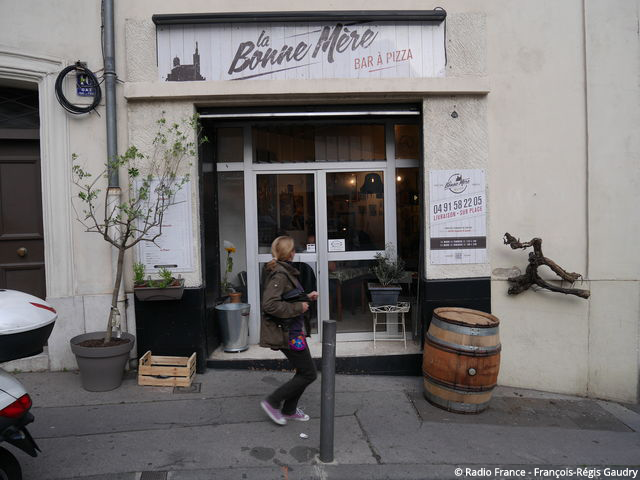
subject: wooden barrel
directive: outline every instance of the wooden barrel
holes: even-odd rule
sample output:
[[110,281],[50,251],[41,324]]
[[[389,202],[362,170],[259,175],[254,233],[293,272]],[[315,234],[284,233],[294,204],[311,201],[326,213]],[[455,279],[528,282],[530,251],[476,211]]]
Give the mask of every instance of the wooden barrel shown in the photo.
[[457,413],[479,413],[487,408],[498,377],[500,361],[499,321],[495,316],[479,311],[464,308],[445,307],[434,309],[432,320],[425,339],[423,361],[424,395],[428,401],[438,407]]

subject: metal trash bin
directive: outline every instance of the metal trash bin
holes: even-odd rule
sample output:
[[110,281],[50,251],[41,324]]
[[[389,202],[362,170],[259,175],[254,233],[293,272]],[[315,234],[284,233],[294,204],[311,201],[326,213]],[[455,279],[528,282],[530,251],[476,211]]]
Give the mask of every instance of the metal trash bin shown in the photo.
[[248,349],[248,326],[250,310],[250,305],[245,303],[225,303],[215,307],[222,337],[225,352],[241,352]]

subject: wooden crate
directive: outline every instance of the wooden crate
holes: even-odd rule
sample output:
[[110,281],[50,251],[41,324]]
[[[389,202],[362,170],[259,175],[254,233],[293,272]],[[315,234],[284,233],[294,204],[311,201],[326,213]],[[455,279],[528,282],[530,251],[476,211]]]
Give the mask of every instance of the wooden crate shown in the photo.
[[195,374],[196,366],[196,352],[189,357],[167,356],[153,356],[151,351],[147,351],[140,359],[138,369],[138,384],[149,386],[176,386],[187,387],[191,385]]

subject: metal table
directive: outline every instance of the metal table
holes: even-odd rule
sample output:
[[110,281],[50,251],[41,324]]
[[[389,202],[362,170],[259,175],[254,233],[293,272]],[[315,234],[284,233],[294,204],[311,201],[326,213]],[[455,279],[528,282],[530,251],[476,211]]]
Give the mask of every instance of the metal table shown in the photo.
[[[383,341],[404,341],[404,347],[406,350],[406,338],[405,317],[405,313],[409,312],[410,308],[410,302],[398,302],[398,305],[390,305],[374,306],[369,302],[369,308],[373,316],[373,330],[374,350],[376,345],[376,340]],[[398,334],[397,336],[387,336],[383,338],[376,338],[377,325],[393,325],[397,325],[402,327],[402,335]],[[399,320],[393,321],[388,320],[388,314],[399,314]],[[378,321],[378,314],[384,314],[384,321]]]

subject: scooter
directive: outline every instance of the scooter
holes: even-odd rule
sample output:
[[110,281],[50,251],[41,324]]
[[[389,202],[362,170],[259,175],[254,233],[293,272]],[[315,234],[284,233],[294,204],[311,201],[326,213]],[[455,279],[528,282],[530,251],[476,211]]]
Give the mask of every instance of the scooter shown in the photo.
[[[29,411],[32,405],[31,399],[21,383],[4,371],[0,371],[0,442],[5,441],[36,458],[39,448],[25,426],[34,421],[34,417]],[[22,480],[21,468],[17,459],[10,451],[0,446],[0,480]]]
[[[57,318],[57,313],[53,307],[37,297],[16,291],[0,289],[0,363],[35,355],[42,351]],[[11,375],[0,369],[0,443],[6,442],[34,457],[40,449],[26,427],[35,418],[30,412],[32,401],[22,384]],[[22,480],[21,468],[17,459],[9,450],[0,446],[0,480]]]

